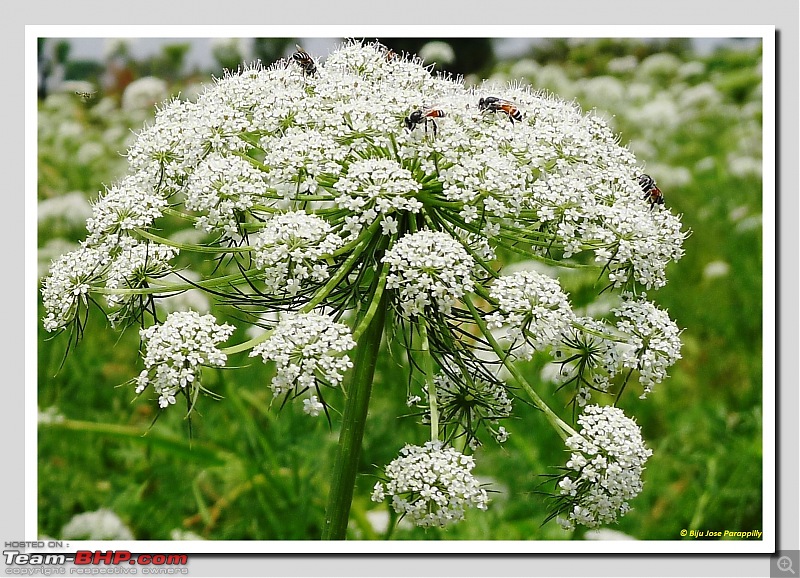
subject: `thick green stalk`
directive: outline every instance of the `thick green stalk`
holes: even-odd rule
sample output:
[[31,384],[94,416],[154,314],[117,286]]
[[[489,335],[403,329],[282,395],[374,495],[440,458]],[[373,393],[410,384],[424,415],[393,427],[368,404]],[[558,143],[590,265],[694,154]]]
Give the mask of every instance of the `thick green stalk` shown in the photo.
[[388,292],[383,291],[377,308],[371,321],[361,335],[357,346],[351,383],[348,388],[341,430],[326,513],[325,525],[322,534],[322,539],[335,540],[345,539],[350,509],[369,404],[375,368],[379,352],[384,326]]

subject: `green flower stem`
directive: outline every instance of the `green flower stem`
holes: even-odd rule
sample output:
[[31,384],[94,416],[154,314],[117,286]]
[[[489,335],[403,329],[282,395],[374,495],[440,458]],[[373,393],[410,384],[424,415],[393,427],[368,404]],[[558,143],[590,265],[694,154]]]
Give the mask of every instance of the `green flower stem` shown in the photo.
[[140,295],[166,293],[170,293],[178,291],[183,291],[200,288],[203,289],[215,288],[230,285],[236,285],[241,284],[263,277],[263,273],[255,273],[247,277],[240,273],[220,277],[193,282],[181,283],[160,283],[161,278],[147,278],[148,287],[114,289],[103,287],[92,287],[91,291],[98,294],[121,295]]
[[213,247],[177,242],[154,234],[140,228],[136,228],[135,232],[140,236],[157,243],[187,251],[203,253],[212,253],[219,254],[226,253],[247,252],[252,251],[252,247],[247,246],[231,247]]
[[329,540],[340,540],[345,539],[365,425],[368,411],[373,379],[383,333],[388,297],[388,292],[383,291],[380,297],[378,306],[368,326],[361,335],[357,346],[352,377],[348,389],[337,453],[335,461],[322,538]]
[[372,224],[368,228],[361,232],[357,238],[349,242],[333,253],[333,256],[337,256],[350,253],[356,246],[364,242],[365,239],[371,239],[380,227],[381,225],[379,220],[377,220]]
[[177,210],[171,207],[167,207],[163,208],[164,215],[169,215],[194,223],[198,220],[195,216]]
[[419,328],[421,339],[421,349],[423,357],[422,366],[424,370],[429,401],[431,425],[431,441],[434,442],[438,441],[439,423],[439,417],[436,391],[433,372],[433,359],[430,353],[430,349],[427,328],[427,323],[424,317],[420,317]]
[[486,325],[471,299],[467,296],[464,300],[481,332],[487,340],[503,364],[509,371],[522,388],[526,391],[534,405],[542,411],[554,427],[562,439],[566,440],[569,436],[577,434],[572,427],[562,420],[553,411],[535,391],[518,369],[514,364],[509,362],[508,357],[498,343]]
[[353,332],[353,338],[357,343],[365,331],[369,328],[373,318],[381,304],[381,299],[386,286],[386,281],[388,274],[389,266],[382,265],[376,289],[366,313],[358,325]]

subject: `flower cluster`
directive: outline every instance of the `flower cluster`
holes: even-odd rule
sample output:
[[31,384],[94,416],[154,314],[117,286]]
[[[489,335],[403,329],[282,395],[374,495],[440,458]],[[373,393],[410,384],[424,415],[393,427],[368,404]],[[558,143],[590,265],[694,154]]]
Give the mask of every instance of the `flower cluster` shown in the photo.
[[129,234],[136,228],[147,228],[161,215],[167,204],[166,199],[154,192],[154,184],[148,173],[136,173],[126,177],[120,182],[109,189],[92,207],[93,216],[87,220],[87,228],[90,234],[86,242],[95,245],[106,242],[108,238],[123,234]]
[[196,211],[201,214],[194,225],[207,232],[218,231],[225,236],[231,237],[240,233],[237,216],[252,208],[257,200],[267,198],[267,205],[272,204],[268,196],[265,174],[243,158],[235,155],[224,155],[214,152],[201,161],[187,179],[184,204],[187,210]]
[[194,401],[195,394],[200,390],[199,370],[201,366],[223,367],[228,357],[217,348],[218,344],[226,340],[232,335],[235,328],[226,324],[218,325],[212,315],[200,316],[196,311],[170,313],[163,324],[151,326],[140,331],[141,338],[146,342],[146,352],[144,356],[145,367],[136,380],[136,393],[140,394],[150,385],[159,396],[159,407],[164,408],[176,403],[176,394],[181,391],[188,396],[191,406]]
[[332,186],[340,195],[335,198],[336,205],[347,210],[352,214],[347,220],[347,226],[353,236],[357,235],[363,226],[371,224],[378,216],[382,216],[382,226],[385,234],[397,233],[397,224],[395,218],[390,216],[393,212],[402,211],[418,213],[424,205],[413,196],[421,189],[421,184],[414,179],[414,175],[395,160],[376,158],[355,162],[348,166],[345,174]]
[[275,294],[286,292],[294,296],[299,290],[303,282],[310,279],[316,282],[322,282],[328,278],[328,266],[323,259],[342,246],[343,242],[333,231],[330,224],[318,216],[297,211],[281,214],[269,220],[266,227],[256,235],[253,241],[253,260],[256,267],[265,271],[265,283],[269,291]]
[[434,304],[439,312],[447,314],[458,299],[473,289],[474,283],[472,276],[474,261],[462,244],[445,233],[427,230],[423,230],[403,237],[384,255],[383,262],[390,266],[386,288],[398,290],[398,298],[404,314],[408,316],[419,316]]
[[90,287],[100,279],[110,259],[107,251],[101,248],[93,248],[85,245],[80,248],[63,255],[52,263],[48,277],[44,279],[42,289],[42,298],[46,314],[43,320],[43,324],[46,330],[51,332],[63,328],[74,320],[78,314],[81,305],[87,307]]
[[[334,322],[328,315],[312,312],[307,314],[293,313],[285,315],[273,330],[268,339],[254,347],[250,353],[251,357],[260,355],[264,362],[272,361],[276,363],[277,371],[271,383],[275,397],[297,390],[298,394],[307,389],[318,392],[319,381],[332,386],[340,384],[344,372],[353,365],[346,353],[356,345],[346,325]],[[318,416],[319,402],[314,398],[305,405],[306,413]]]
[[[170,260],[178,254],[178,248],[152,243],[140,243],[131,238],[121,242],[116,255],[111,262],[106,275],[106,289],[133,289],[147,286],[147,279],[162,277],[171,272]],[[118,307],[131,298],[130,294],[112,294],[106,295],[106,301],[110,307]]]
[[636,300],[630,299],[623,302],[621,306],[613,311],[618,319],[616,328],[627,336],[627,347],[621,354],[621,362],[624,367],[638,370],[640,383],[644,386],[643,398],[648,394],[656,383],[660,383],[667,375],[667,369],[681,358],[680,351],[681,347],[680,330],[665,310],[660,309],[650,302],[642,299]]
[[423,527],[443,527],[463,519],[467,508],[488,509],[488,495],[471,472],[475,465],[474,459],[438,442],[427,442],[423,447],[407,445],[400,450],[400,455],[385,468],[386,482],[376,482],[372,495],[372,501],[381,502],[388,496],[392,497],[391,504],[396,512],[405,516],[415,525]]
[[494,282],[490,290],[490,295],[498,304],[498,311],[486,317],[489,328],[497,328],[508,325],[507,336],[512,343],[518,345],[516,354],[525,359],[530,359],[534,352],[559,343],[565,332],[570,326],[573,315],[567,295],[562,291],[558,281],[534,271],[522,271],[500,278]]
[[614,523],[619,515],[624,515],[630,508],[627,501],[638,495],[642,488],[641,476],[646,461],[653,453],[645,446],[640,429],[633,419],[626,417],[620,409],[609,406],[604,407],[594,405],[586,407],[578,422],[582,427],[580,433],[566,439],[566,445],[572,452],[565,469],[567,473],[558,483],[560,494],[556,501],[559,524],[570,531],[577,523],[592,528],[605,524]]

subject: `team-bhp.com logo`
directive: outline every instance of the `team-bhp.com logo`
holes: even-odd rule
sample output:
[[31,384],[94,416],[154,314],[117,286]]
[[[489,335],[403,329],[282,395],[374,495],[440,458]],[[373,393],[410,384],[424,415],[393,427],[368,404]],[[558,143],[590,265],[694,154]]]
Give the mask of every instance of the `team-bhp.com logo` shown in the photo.
[[[80,550],[73,554],[66,554],[48,553],[44,554],[32,553],[33,554],[23,553],[18,550],[4,550],[3,554],[6,566],[62,566],[68,563],[72,563],[76,566],[96,566],[100,565],[117,566],[123,565],[148,567],[185,566],[188,561],[188,556],[184,554],[133,554],[129,551],[125,550],[96,551]],[[155,571],[151,573],[162,573]]]

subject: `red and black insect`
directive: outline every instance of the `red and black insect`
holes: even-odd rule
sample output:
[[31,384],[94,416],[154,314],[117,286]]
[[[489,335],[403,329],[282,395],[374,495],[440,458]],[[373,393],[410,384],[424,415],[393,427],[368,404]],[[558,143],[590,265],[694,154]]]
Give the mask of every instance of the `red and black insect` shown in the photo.
[[435,108],[417,109],[404,119],[405,126],[409,131],[413,131],[418,124],[424,123],[426,134],[429,121],[432,124],[434,137],[437,135],[437,125],[434,119],[437,118],[442,118],[446,116],[445,112],[440,109]]
[[523,115],[516,105],[510,101],[492,96],[480,98],[477,106],[480,111],[497,112],[502,112],[507,114],[513,125],[515,120],[518,121],[523,121]]
[[662,191],[657,187],[654,179],[650,176],[646,174],[641,174],[638,179],[639,184],[644,192],[644,196],[643,198],[649,202],[651,209],[657,204],[662,206],[664,203],[664,199]]

